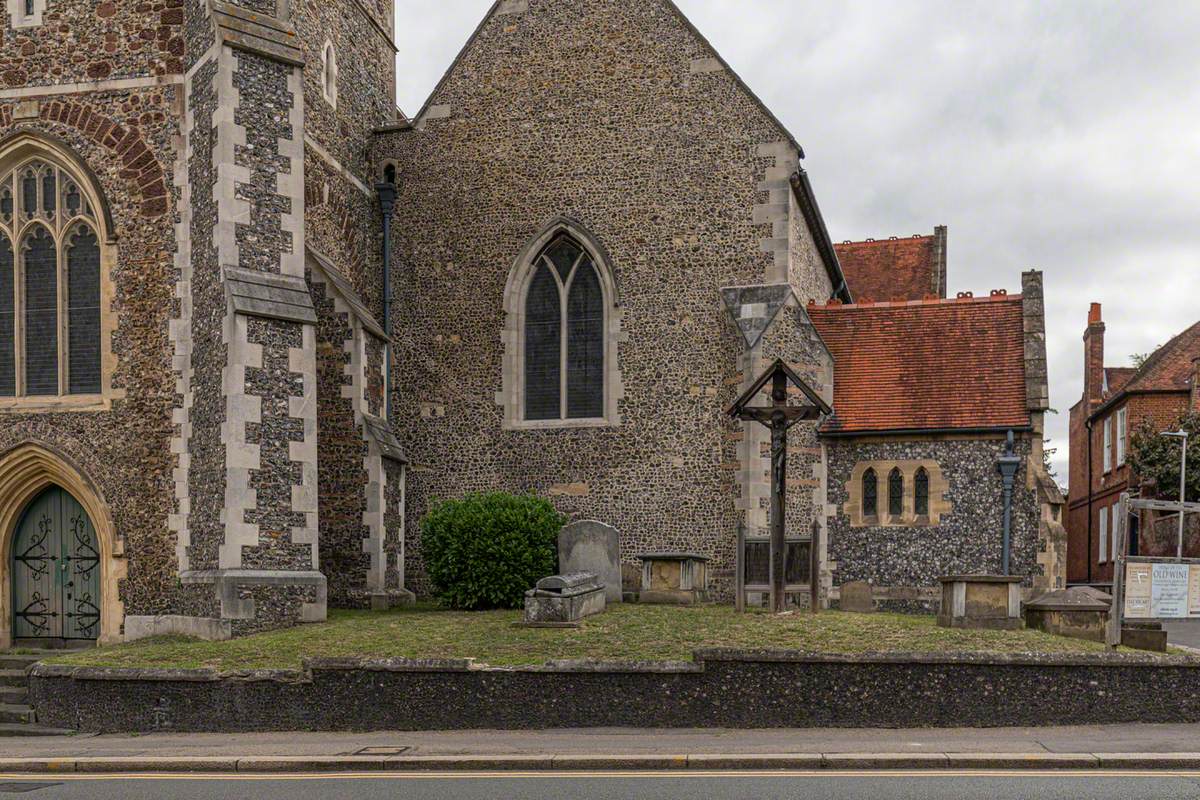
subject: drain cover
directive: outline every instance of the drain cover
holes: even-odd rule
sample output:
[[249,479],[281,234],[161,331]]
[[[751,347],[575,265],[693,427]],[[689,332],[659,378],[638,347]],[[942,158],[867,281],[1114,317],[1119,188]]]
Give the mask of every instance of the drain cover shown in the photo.
[[60,783],[44,783],[22,782],[9,782],[5,783],[0,783],[0,793],[25,793],[61,785]]
[[362,755],[393,756],[400,755],[412,748],[408,746],[390,747],[380,746],[374,747],[364,747],[354,752],[354,755]]

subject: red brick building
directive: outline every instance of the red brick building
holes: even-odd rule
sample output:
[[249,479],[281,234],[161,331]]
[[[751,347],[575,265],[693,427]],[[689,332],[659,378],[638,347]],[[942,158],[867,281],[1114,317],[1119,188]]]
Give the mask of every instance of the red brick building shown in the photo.
[[[1100,303],[1092,303],[1084,336],[1084,386],[1082,398],[1070,410],[1069,444],[1070,452],[1068,518],[1068,580],[1073,583],[1110,584],[1113,578],[1115,507],[1122,492],[1138,483],[1127,462],[1130,434],[1148,420],[1165,431],[1189,408],[1200,409],[1200,382],[1196,381],[1200,360],[1200,323],[1195,324],[1152,353],[1139,368],[1104,366],[1104,325]],[[1130,545],[1135,548],[1137,543],[1135,523]]]

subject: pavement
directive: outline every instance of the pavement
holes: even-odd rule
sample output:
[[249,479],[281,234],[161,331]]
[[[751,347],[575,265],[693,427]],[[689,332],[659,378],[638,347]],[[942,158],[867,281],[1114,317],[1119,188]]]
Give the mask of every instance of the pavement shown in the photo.
[[794,800],[808,797],[823,800],[1021,800],[1167,800],[1177,798],[1200,799],[1200,774],[1084,772],[1051,773],[1007,772],[973,773],[951,772],[934,774],[902,772],[869,773],[790,772],[778,773],[665,772],[661,773],[487,774],[436,774],[305,776],[124,776],[102,777],[78,775],[50,776],[12,780],[0,775],[0,793],[20,794],[33,800],[210,800],[217,798],[232,800],[368,800],[534,800],[678,800],[683,797],[710,800]]
[[1140,724],[1134,725],[980,729],[635,730],[627,729],[341,733],[82,735],[0,740],[0,773],[275,773],[503,771],[531,772],[614,770],[857,770],[1042,769],[1097,770],[1126,769],[1200,770],[1200,725]]
[[1163,621],[1163,626],[1168,634],[1168,644],[1177,646],[1200,652],[1200,620],[1189,619],[1185,620]]

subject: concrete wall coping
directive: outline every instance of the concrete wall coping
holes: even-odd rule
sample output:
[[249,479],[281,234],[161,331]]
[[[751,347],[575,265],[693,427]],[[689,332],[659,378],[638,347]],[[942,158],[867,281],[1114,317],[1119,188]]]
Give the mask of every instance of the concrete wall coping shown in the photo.
[[210,668],[189,669],[129,668],[36,664],[30,674],[40,678],[67,678],[84,681],[213,682],[250,682],[311,683],[315,672],[345,672],[349,671],[427,673],[479,672],[500,673],[540,673],[679,674],[704,672],[706,662],[915,665],[949,665],[1067,667],[1092,666],[1200,669],[1200,658],[1119,653],[1039,654],[1025,653],[893,653],[824,654],[777,650],[745,650],[716,648],[699,650],[694,653],[694,661],[656,661],[552,660],[540,665],[494,666],[477,662],[473,659],[367,659],[345,658],[304,660],[302,670],[268,669],[221,672]]

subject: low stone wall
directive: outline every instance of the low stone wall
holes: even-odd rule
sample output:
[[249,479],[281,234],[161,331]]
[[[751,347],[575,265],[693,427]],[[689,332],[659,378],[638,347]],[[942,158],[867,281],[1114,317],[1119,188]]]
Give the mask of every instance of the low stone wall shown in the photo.
[[42,725],[94,732],[193,732],[427,730],[450,729],[533,729],[583,727],[698,727],[702,728],[1010,726],[1143,722],[1152,714],[1155,722],[1200,722],[1200,660],[1104,654],[1065,657],[904,655],[839,657],[782,652],[697,651],[694,663],[627,663],[566,662],[518,669],[481,668],[468,661],[312,661],[304,671],[257,671],[223,675],[207,670],[135,670],[38,665],[31,674],[31,699]]

